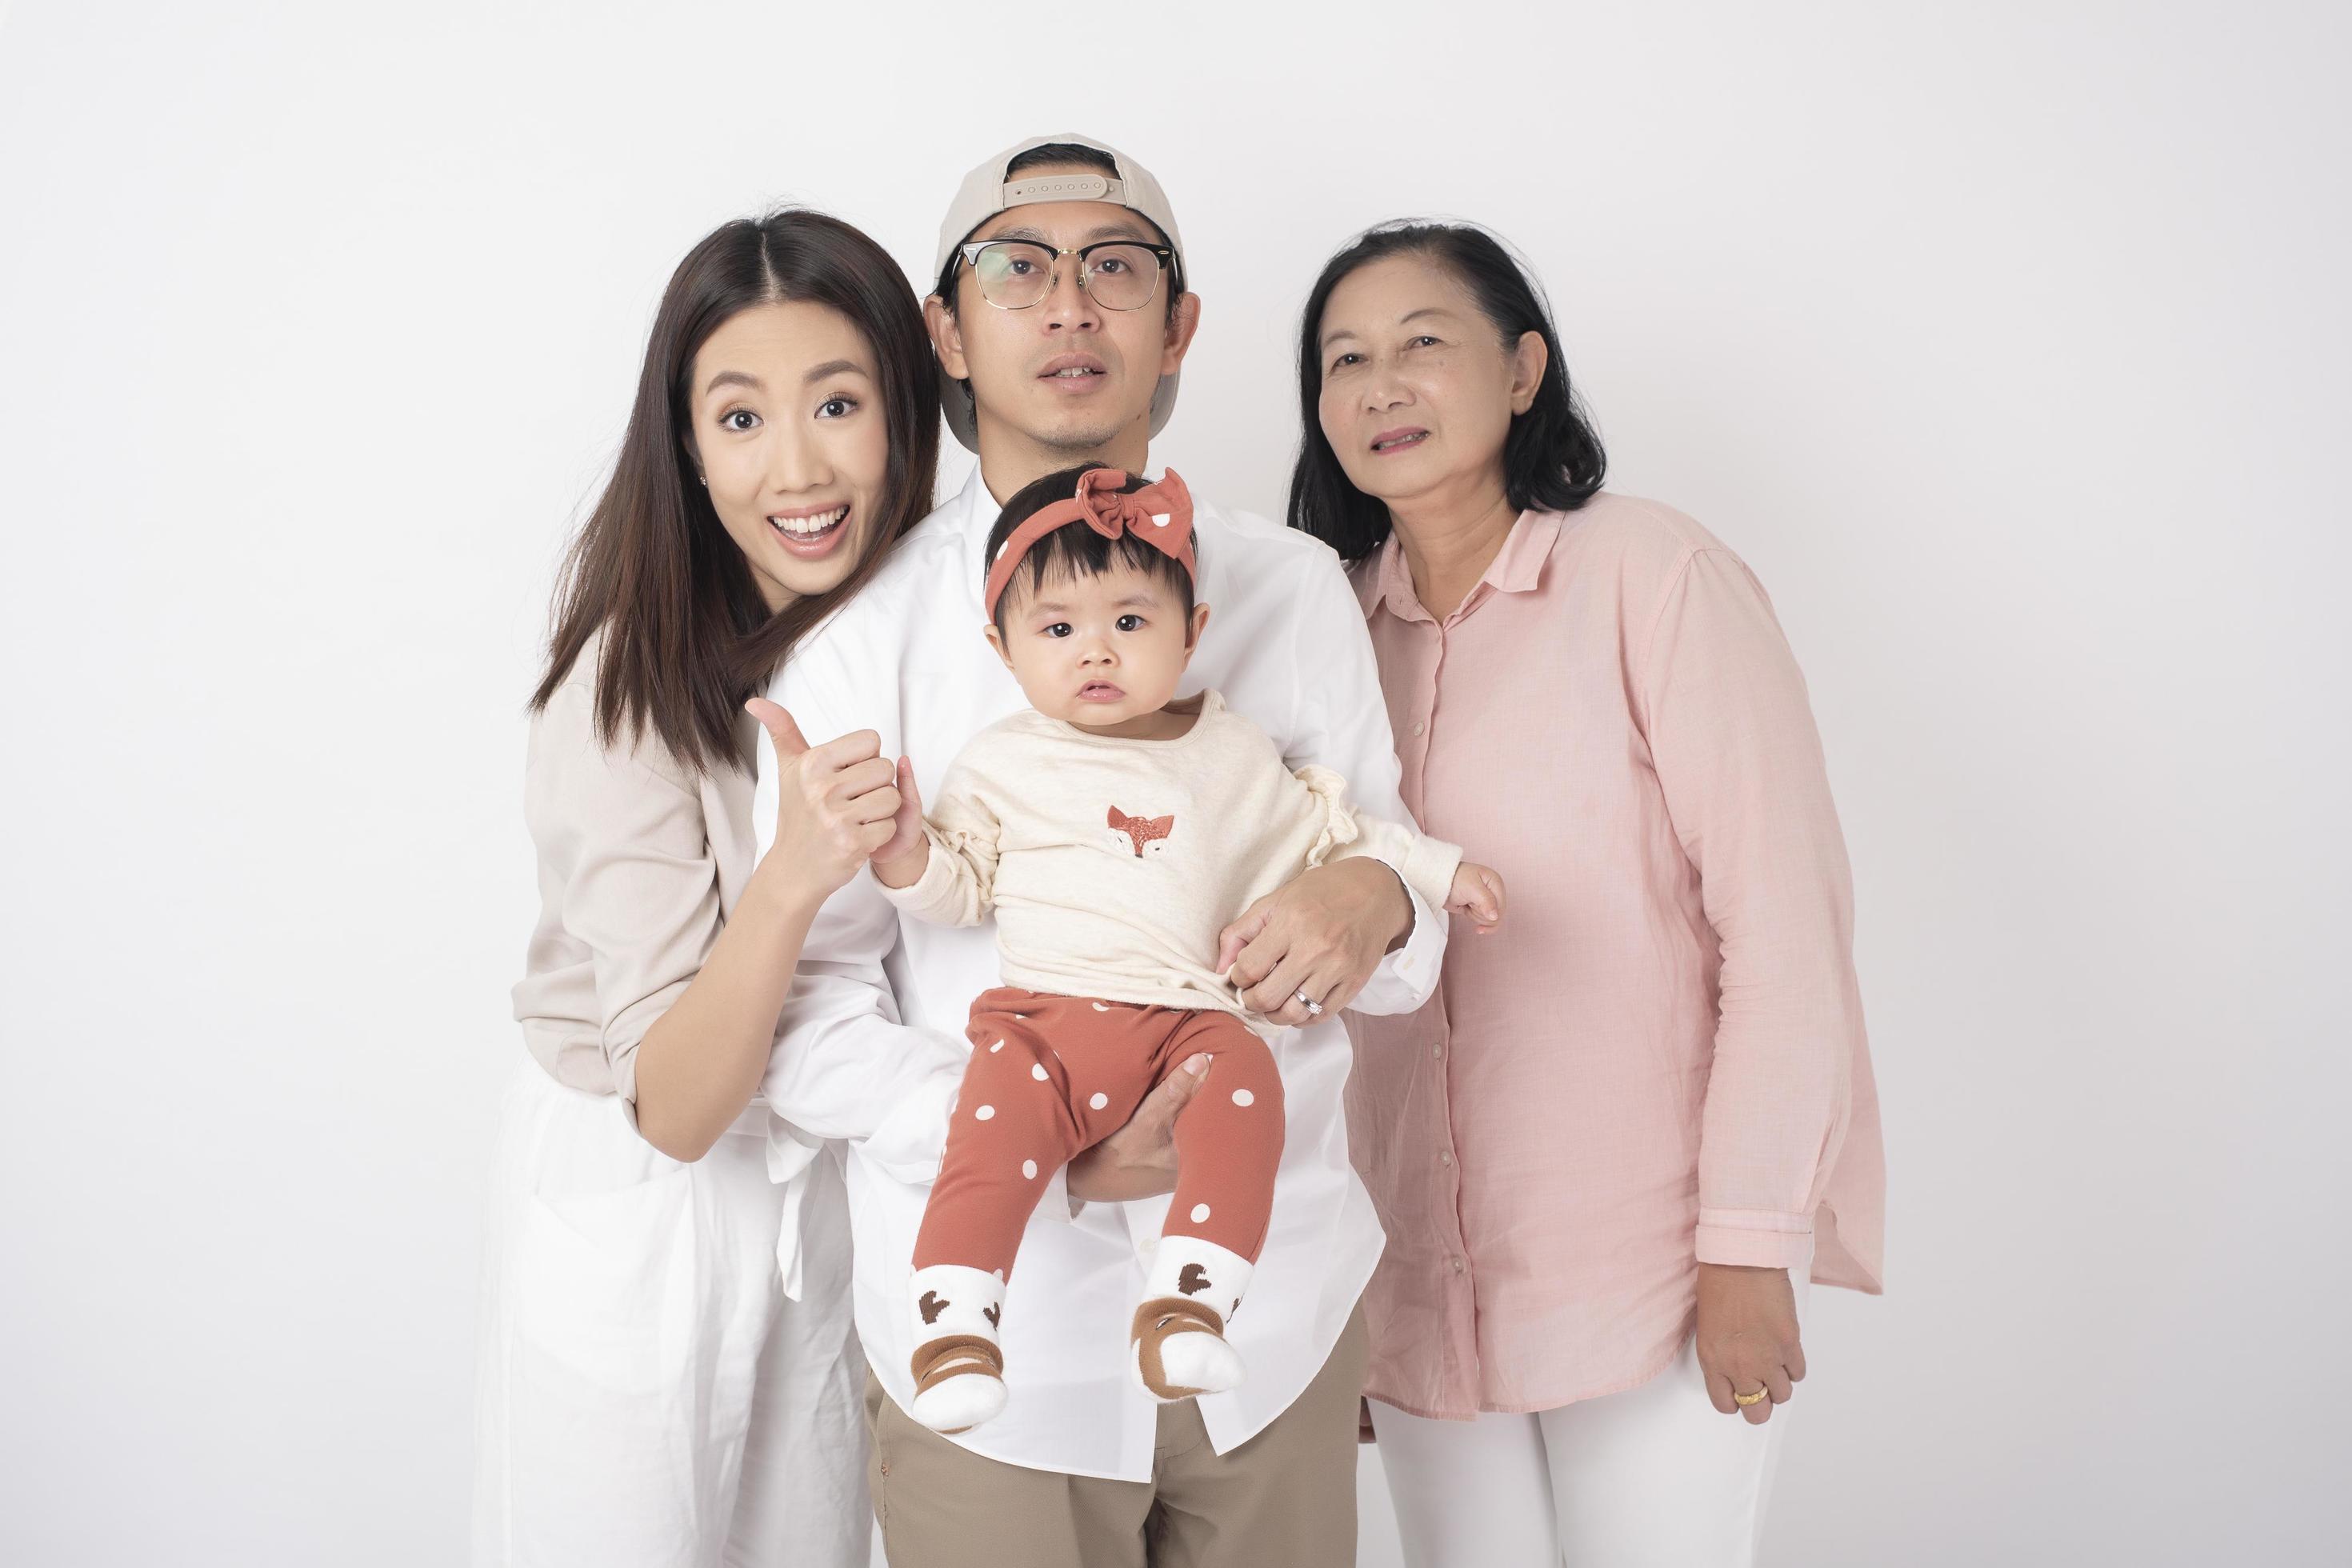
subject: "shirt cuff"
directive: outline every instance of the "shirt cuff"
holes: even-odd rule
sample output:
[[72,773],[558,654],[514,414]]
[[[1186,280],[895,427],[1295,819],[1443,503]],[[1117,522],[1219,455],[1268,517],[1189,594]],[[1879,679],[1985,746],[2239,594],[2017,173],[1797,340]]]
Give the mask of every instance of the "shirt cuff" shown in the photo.
[[1423,836],[1413,836],[1404,856],[1404,864],[1397,868],[1402,879],[1428,903],[1441,910],[1444,907],[1465,854],[1459,847]]
[[869,863],[867,870],[877,887],[892,905],[909,914],[937,921],[940,917],[932,911],[952,901],[953,874],[948,863],[950,852],[942,847],[926,827],[928,849],[924,869],[917,881],[903,888],[893,888],[881,882]]
[[1812,1215],[1761,1211],[1701,1209],[1696,1234],[1696,1258],[1700,1263],[1756,1268],[1800,1268],[1809,1266],[1814,1245]]
[[1441,907],[1433,907],[1400,871],[1400,879],[1412,905],[1413,923],[1404,946],[1385,955],[1364,987],[1349,1005],[1349,1010],[1366,1016],[1396,1016],[1416,1012],[1436,991],[1445,950],[1447,919]]
[[960,1089],[961,1075],[960,1070],[934,1072],[887,1114],[862,1145],[861,1152],[866,1160],[899,1182],[914,1186],[935,1182],[945,1147],[950,1119]]

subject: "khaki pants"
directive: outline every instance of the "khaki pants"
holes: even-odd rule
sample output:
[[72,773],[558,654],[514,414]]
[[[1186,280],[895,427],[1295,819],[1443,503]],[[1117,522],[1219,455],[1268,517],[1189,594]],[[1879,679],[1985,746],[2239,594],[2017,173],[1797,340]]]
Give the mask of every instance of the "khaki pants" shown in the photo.
[[867,1374],[865,1401],[871,1442],[868,1474],[876,1513],[891,1568],[1348,1568],[1355,1562],[1358,1409],[1369,1341],[1360,1306],[1318,1375],[1280,1417],[1231,1454],[1215,1454],[1193,1402],[1161,1408],[1152,1481],[1117,1481],[1023,1468],[976,1455],[917,1424]]

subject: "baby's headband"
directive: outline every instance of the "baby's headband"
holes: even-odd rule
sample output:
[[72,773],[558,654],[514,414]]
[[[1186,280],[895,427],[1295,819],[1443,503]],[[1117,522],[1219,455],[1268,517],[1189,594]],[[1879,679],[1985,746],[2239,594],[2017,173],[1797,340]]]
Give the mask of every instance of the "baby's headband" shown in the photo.
[[1024,556],[1045,535],[1081,520],[1104,538],[1114,541],[1129,532],[1175,560],[1197,583],[1192,540],[1192,503],[1187,488],[1174,469],[1166,470],[1160,480],[1132,492],[1119,489],[1129,480],[1127,472],[1100,467],[1080,474],[1075,497],[1051,503],[1017,526],[1000,551],[983,589],[985,609],[992,620],[1000,598]]

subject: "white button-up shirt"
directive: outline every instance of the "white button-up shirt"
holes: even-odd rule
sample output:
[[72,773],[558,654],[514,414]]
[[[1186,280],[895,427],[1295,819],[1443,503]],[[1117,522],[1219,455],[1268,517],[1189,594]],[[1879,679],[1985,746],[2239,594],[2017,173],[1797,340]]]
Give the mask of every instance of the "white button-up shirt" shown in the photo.
[[[876,1373],[893,1399],[911,1402],[911,1321],[905,1300],[915,1241],[969,1048],[962,1033],[973,998],[1000,983],[993,922],[957,929],[901,918],[866,870],[825,904],[809,935],[762,1091],[774,1112],[813,1137],[849,1139],[856,1326]],[[910,757],[919,790],[932,796],[966,740],[1026,700],[982,634],[984,543],[999,510],[975,469],[962,490],[911,531],[866,588],[801,644],[770,689],[814,742],[873,728],[887,754]],[[1398,765],[1361,607],[1334,552],[1305,533],[1195,501],[1200,598],[1215,611],[1181,694],[1213,688],[1271,735],[1292,768],[1318,764],[1342,774],[1360,812],[1402,823]],[[1003,1325],[1010,1403],[1002,1415],[955,1442],[998,1461],[1071,1474],[1142,1482],[1152,1476],[1157,1408],[1129,1380],[1128,1331],[1142,1278],[1139,1258],[1158,1237],[1169,1199],[1087,1205],[1073,1220],[1058,1173],[1029,1224],[1008,1288]],[[1292,1404],[1327,1361],[1375,1267],[1383,1237],[1349,1157],[1342,1102],[1352,1048],[1337,1016],[1279,1034],[1273,1046],[1286,1087],[1286,1128],[1270,1226],[1246,1304],[1228,1332],[1248,1372],[1238,1390],[1199,1399],[1209,1439],[1221,1455],[1247,1441]],[[1410,1014],[1433,994],[1444,950],[1444,916],[1411,892],[1414,930],[1351,1005],[1360,1013]],[[761,855],[772,841],[778,795],[772,751],[762,745],[752,816]]]

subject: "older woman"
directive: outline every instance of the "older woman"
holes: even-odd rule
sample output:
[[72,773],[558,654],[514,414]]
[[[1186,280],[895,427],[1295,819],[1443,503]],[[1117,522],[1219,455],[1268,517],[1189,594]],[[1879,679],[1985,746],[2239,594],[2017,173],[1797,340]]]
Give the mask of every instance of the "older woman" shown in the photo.
[[1299,351],[1304,432],[1289,518],[1351,562],[1381,668],[1409,804],[1423,825],[1510,878],[1512,918],[1492,937],[1453,943],[1437,999],[1406,1018],[1357,1017],[1350,1138],[1390,1239],[1366,1304],[1373,1344],[1366,1389],[1410,1563],[1714,1565],[1752,1562],[1786,1405],[1806,1369],[1800,1331],[1810,1280],[1878,1291],[1884,1161],[1852,953],[1850,875],[1801,677],[1758,580],[1715,536],[1673,509],[1601,490],[1602,451],[1577,407],[1538,290],[1496,240],[1470,226],[1404,224],[1371,231],[1329,261],[1307,300]]

